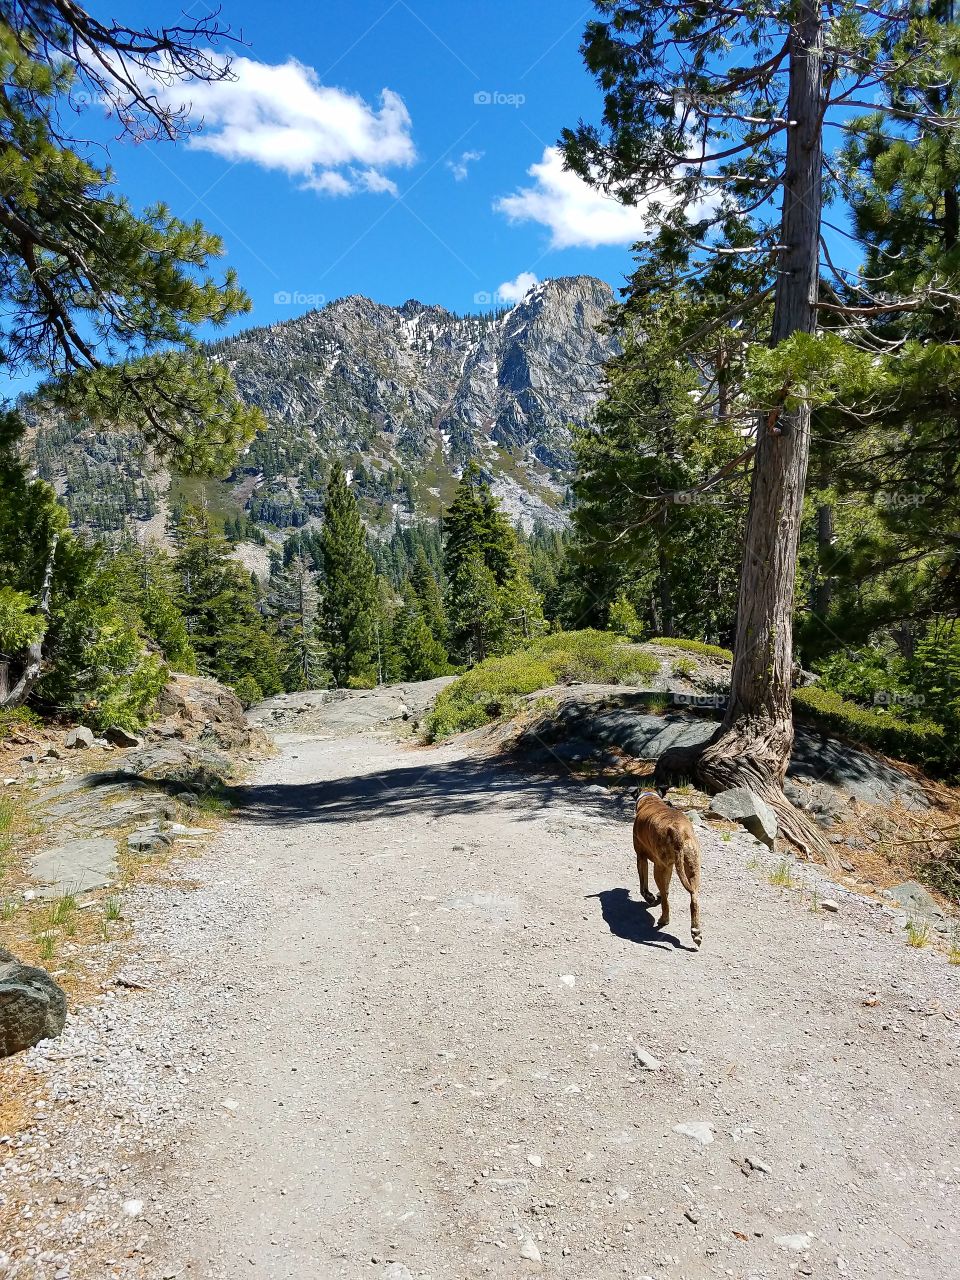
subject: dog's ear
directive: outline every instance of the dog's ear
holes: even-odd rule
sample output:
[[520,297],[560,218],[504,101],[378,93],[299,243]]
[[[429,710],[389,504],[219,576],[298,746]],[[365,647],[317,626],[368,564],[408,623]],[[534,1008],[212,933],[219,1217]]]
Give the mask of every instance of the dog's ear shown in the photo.
[[657,792],[662,800],[665,800],[669,792],[670,788],[669,784],[664,784],[657,784],[656,788]]

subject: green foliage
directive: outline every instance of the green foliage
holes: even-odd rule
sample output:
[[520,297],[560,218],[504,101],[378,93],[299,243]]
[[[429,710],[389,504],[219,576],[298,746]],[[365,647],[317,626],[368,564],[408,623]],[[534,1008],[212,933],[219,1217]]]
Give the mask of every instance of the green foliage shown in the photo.
[[275,632],[261,609],[260,594],[242,565],[230,558],[230,546],[222,534],[216,531],[206,510],[186,507],[172,533],[177,547],[175,570],[180,582],[179,603],[201,671],[234,686],[245,675],[253,677],[266,697],[281,692],[284,688],[280,649]]
[[253,675],[246,674],[241,676],[233,687],[234,692],[244,708],[246,709],[263,700],[263,692]]
[[485,659],[440,693],[426,721],[425,733],[428,741],[436,741],[456,733],[479,727],[499,717],[513,714],[525,696],[556,683],[578,681],[602,683],[620,683],[653,674],[659,666],[654,659],[619,641],[612,633],[586,630],[579,632],[560,632],[540,637],[521,649],[506,655]]
[[114,551],[106,561],[103,570],[106,590],[138,615],[142,634],[156,645],[166,662],[173,670],[189,674],[196,674],[197,662],[185,619],[177,603],[181,587],[173,560],[167,553],[155,547],[131,546]]
[[837,693],[816,685],[794,691],[793,702],[795,714],[834,734],[873,748],[885,754],[940,772],[951,764],[956,765],[953,749],[946,736],[943,726],[929,719],[918,719],[909,722],[897,716],[874,711],[845,700]]
[[717,422],[711,409],[700,404],[696,396],[697,379],[693,366],[675,357],[676,335],[656,315],[630,315],[621,316],[624,352],[608,365],[606,394],[595,413],[595,424],[577,434],[573,558],[583,590],[582,616],[609,626],[611,603],[626,598],[653,630],[722,637],[732,634],[745,490],[742,472],[731,476],[727,490],[696,491],[743,450],[743,439],[730,422]]
[[142,639],[135,627],[121,615],[119,610],[107,607],[99,616],[94,637],[85,650],[83,676],[89,692],[84,708],[84,720],[103,730],[112,724],[133,730],[145,722],[168,678],[167,668],[156,655],[144,653]]
[[8,586],[1,586],[0,591],[0,652],[10,653],[23,648],[42,637],[45,630],[44,620],[35,612],[35,601],[25,592],[16,590]]
[[37,372],[49,379],[43,395],[75,416],[136,429],[154,446],[173,455],[183,469],[225,468],[262,423],[262,415],[241,403],[226,368],[211,365],[194,347],[193,329],[205,323],[220,325],[250,306],[230,270],[219,283],[208,272],[208,262],[224,253],[222,242],[196,222],[183,222],[160,203],[139,214],[113,188],[113,174],[98,167],[64,139],[61,107],[74,75],[66,62],[49,63],[0,21],[0,68],[5,88],[0,113],[0,133],[4,142],[4,217],[0,222],[0,254],[5,264],[0,292],[7,315],[17,317],[0,339],[0,352],[10,374]]
[[426,741],[437,741],[453,734],[479,727],[501,716],[510,714],[518,707],[522,697],[554,683],[554,670],[550,664],[526,651],[485,659],[439,694],[435,706],[426,719]]
[[401,603],[394,616],[390,629],[388,667],[389,680],[424,680],[447,674],[450,669],[445,649],[430,627],[422,599],[415,590],[413,584],[409,581],[405,586]]
[[528,647],[529,652],[546,660],[554,672],[555,682],[613,683],[632,683],[657,673],[659,666],[655,658],[631,645],[622,643],[614,634],[589,629],[575,632],[554,632],[534,640]]
[[498,504],[474,462],[466,468],[451,505],[444,519],[444,568],[447,584],[447,628],[451,654],[460,661],[471,662],[512,649],[522,638],[534,636],[545,627],[541,600],[531,584],[524,551],[513,528],[499,510]]
[[837,693],[843,698],[880,708],[893,705],[903,709],[923,701],[915,697],[909,681],[908,664],[892,645],[869,645],[851,649],[838,650],[816,664],[822,687]]
[[607,625],[610,630],[631,640],[640,640],[643,635],[644,627],[634,606],[627,596],[625,591],[621,589],[611,604],[608,613]]
[[282,645],[281,659],[284,687],[288,692],[327,687],[330,681],[330,674],[326,664],[326,656],[318,631],[318,594],[310,560],[305,554],[299,553],[271,575],[269,600],[271,611]]
[[319,549],[323,579],[322,598],[320,607],[321,633],[327,649],[327,660],[337,686],[375,684],[377,680],[377,631],[380,611],[376,576],[357,502],[339,462],[334,462],[328,482]]
[[954,619],[935,621],[917,645],[912,667],[912,682],[930,713],[947,727],[954,741],[960,736],[960,627]]
[[732,661],[733,655],[730,650],[719,646],[708,644],[698,641],[679,638],[658,636],[650,640],[650,644],[681,650],[706,657],[728,662]]

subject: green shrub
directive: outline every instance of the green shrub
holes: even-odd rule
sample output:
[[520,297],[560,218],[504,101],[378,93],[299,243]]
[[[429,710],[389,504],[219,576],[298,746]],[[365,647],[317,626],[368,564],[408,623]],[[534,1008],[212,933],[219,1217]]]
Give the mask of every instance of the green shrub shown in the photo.
[[238,679],[232,687],[242,706],[246,709],[261,701],[263,697],[263,693],[256,679],[248,673]]
[[690,680],[698,673],[698,667],[695,661],[689,658],[681,658],[674,661],[671,668],[673,675],[678,678]]
[[874,711],[844,699],[836,692],[816,686],[794,690],[793,703],[795,712],[825,728],[891,756],[926,767],[942,769],[953,756],[943,726],[928,719],[919,719],[908,722],[888,713]]
[[555,632],[539,638],[527,646],[527,651],[545,659],[553,669],[554,679],[551,683],[566,681],[580,681],[596,683],[625,683],[632,677],[641,677],[655,674],[659,668],[656,660],[609,632],[587,629],[575,632]]
[[608,626],[611,631],[632,640],[641,640],[644,628],[634,606],[622,590],[614,600],[610,606],[608,614]]
[[579,632],[557,632],[538,638],[522,649],[507,655],[484,660],[440,693],[425,723],[425,736],[428,741],[436,741],[456,733],[476,728],[515,711],[524,696],[562,681],[583,681],[599,683],[620,683],[654,673],[658,665],[655,659],[624,643],[612,633],[587,630]]
[[0,743],[8,736],[19,732],[26,728],[37,727],[42,724],[42,719],[38,714],[28,707],[22,706],[15,708],[0,709]]
[[678,649],[702,656],[730,662],[734,655],[728,649],[698,641],[671,637],[657,637],[648,642],[655,645]]
[[440,693],[426,721],[426,736],[428,741],[435,741],[456,733],[479,727],[501,716],[508,715],[516,708],[522,696],[555,683],[554,670],[544,661],[535,657],[528,651],[519,651],[505,656],[486,659],[466,673]]
[[910,707],[910,690],[906,662],[892,650],[870,645],[857,648],[841,649],[820,660],[815,668],[820,677],[820,685],[844,698],[865,705],[896,706],[900,718],[905,718],[902,710]]

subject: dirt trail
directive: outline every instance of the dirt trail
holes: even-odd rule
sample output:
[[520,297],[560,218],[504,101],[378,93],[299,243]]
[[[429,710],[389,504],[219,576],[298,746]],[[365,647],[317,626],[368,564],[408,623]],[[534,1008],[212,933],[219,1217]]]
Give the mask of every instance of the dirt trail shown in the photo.
[[[159,1171],[147,1162],[135,1174],[147,1208],[149,1275],[284,1280],[548,1275],[574,1278],[851,1276],[958,1277],[957,974],[937,955],[909,950],[878,907],[845,894],[839,914],[812,913],[798,892],[772,888],[748,840],[705,834],[704,950],[691,950],[685,896],[675,889],[673,932],[657,935],[637,899],[623,804],[571,781],[536,779],[461,749],[420,750],[365,736],[285,739],[280,757],[259,768],[238,818],[200,865],[201,889],[179,900],[183,949],[172,964],[173,1002],[203,1008],[204,990],[219,991],[204,1053],[207,1068],[189,1082],[179,1143]],[[233,885],[229,920],[216,910],[225,882]],[[635,1046],[660,1060],[657,1072],[640,1067]]]

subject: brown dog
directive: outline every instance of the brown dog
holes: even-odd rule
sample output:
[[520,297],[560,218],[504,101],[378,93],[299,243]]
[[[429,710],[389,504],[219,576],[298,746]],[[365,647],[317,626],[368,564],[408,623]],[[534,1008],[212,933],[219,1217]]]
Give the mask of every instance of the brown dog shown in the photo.
[[[702,940],[699,915],[700,847],[692,824],[685,814],[670,806],[654,792],[642,791],[636,801],[633,840],[642,895],[647,905],[661,904],[661,914],[656,928],[664,928],[670,920],[668,893],[674,867],[682,884],[691,896],[691,932],[694,943],[699,948]],[[653,863],[655,881],[660,894],[659,899],[649,891],[648,860]]]

